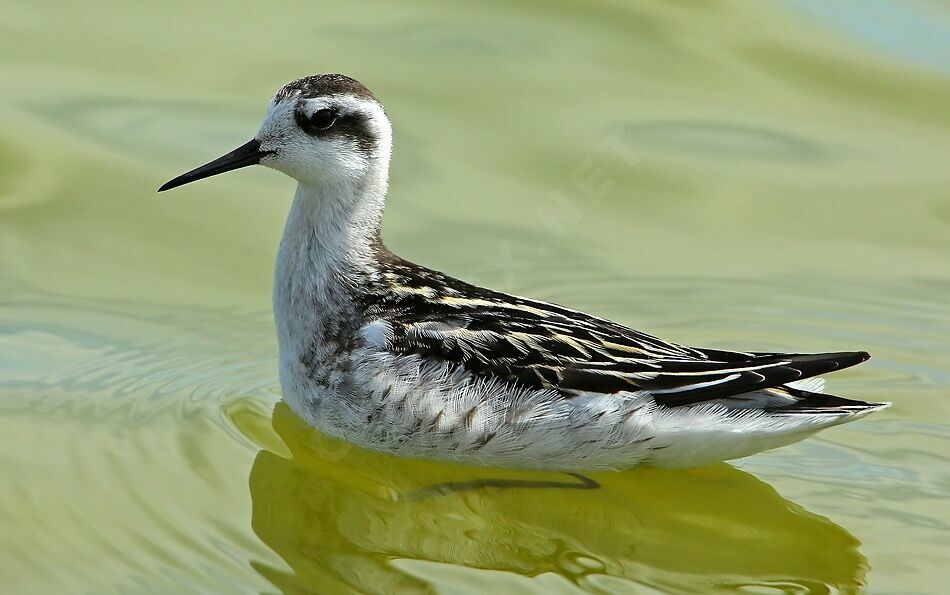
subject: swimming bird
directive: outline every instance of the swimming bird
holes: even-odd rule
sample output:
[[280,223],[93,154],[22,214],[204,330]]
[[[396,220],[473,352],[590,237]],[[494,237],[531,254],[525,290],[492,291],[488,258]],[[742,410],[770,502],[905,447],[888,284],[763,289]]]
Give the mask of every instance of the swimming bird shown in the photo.
[[252,140],[219,158],[165,183],[160,191],[257,163],[295,178],[297,187],[278,251],[273,296],[279,351],[279,377],[285,401],[296,414],[323,433],[372,449],[398,455],[501,467],[546,469],[573,472],[629,468],[637,466],[688,467],[737,458],[792,443],[823,429],[859,418],[889,405],[848,399],[823,393],[821,374],[850,367],[870,358],[864,351],[814,354],[740,352],[684,346],[562,306],[481,288],[400,258],[385,247],[379,234],[389,178],[393,129],[380,101],[358,80],[339,74],[320,74],[289,82],[270,99],[262,126]]

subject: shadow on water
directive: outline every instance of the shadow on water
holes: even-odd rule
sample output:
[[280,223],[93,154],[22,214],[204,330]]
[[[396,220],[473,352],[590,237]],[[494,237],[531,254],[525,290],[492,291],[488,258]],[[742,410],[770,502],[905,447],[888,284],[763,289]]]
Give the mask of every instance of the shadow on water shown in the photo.
[[565,475],[491,470],[400,459],[365,451],[324,437],[308,429],[282,402],[274,410],[273,427],[288,449],[260,450],[251,469],[252,525],[254,532],[290,566],[292,574],[260,564],[255,569],[282,591],[421,592],[447,578],[494,581],[547,591],[558,575],[584,590],[606,590],[644,585],[663,590],[733,591],[756,585],[797,592],[859,591],[868,568],[857,539],[843,528],[782,498],[771,486],[726,464],[690,471],[641,470],[593,476],[604,485],[598,490],[534,489],[477,489],[411,500],[402,497],[434,483],[494,477],[564,481]]

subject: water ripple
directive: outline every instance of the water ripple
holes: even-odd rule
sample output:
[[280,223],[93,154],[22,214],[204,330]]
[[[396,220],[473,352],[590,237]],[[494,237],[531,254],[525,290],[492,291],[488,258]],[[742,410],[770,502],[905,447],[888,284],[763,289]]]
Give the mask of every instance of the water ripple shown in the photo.
[[0,399],[0,409],[82,416],[91,419],[123,413],[131,424],[147,424],[150,418],[170,409],[183,418],[218,406],[230,397],[243,396],[272,401],[278,396],[275,365],[276,353],[269,313],[253,313],[192,308],[171,308],[139,303],[108,303],[74,300],[64,305],[36,298],[6,302],[0,322],[0,350],[10,354],[0,366],[4,380],[0,385],[0,391],[13,391],[31,387],[28,399]]

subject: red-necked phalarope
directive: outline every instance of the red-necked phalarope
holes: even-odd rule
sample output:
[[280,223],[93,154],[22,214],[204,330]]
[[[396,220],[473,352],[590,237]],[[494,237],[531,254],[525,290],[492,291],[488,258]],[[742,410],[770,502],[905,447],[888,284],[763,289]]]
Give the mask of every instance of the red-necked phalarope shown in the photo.
[[275,93],[256,138],[226,155],[166,183],[160,191],[258,162],[291,176],[299,182],[277,256],[274,305],[280,355],[280,379],[285,400],[298,415],[323,432],[365,447],[395,454],[496,466],[578,471],[627,468],[639,465],[683,467],[736,458],[795,442],[823,428],[854,420],[889,404],[851,400],[822,393],[823,381],[812,377],[867,361],[867,352],[812,354],[748,353],[688,347],[668,342],[609,321],[559,306],[480,288],[402,259],[387,250],[378,236],[388,184],[392,131],[381,103],[357,80],[338,74],[321,74],[291,82]]

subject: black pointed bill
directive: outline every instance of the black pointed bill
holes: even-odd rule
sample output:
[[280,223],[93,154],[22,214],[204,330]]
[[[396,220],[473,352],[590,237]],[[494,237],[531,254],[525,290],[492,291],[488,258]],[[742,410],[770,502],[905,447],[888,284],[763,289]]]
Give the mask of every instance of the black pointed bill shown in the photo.
[[261,158],[272,152],[261,150],[259,141],[254,139],[223,156],[173,179],[167,182],[157,190],[160,192],[174,188],[205,178],[229,171],[260,163]]

